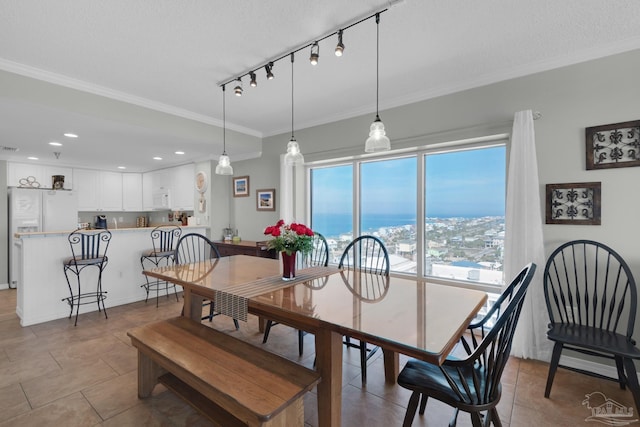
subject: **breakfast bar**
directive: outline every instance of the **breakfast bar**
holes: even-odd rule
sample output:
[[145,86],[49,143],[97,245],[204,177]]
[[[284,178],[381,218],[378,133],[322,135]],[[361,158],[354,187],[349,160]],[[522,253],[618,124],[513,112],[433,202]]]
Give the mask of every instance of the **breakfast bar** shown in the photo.
[[[71,231],[45,232],[19,233],[15,235],[12,243],[18,247],[16,263],[18,274],[16,312],[23,327],[69,316],[69,306],[63,299],[69,297],[69,291],[63,270],[63,260],[71,256],[68,236]],[[112,237],[108,251],[108,263],[102,276],[102,285],[107,297],[104,302],[107,308],[143,300],[147,297],[145,290],[140,286],[145,280],[141,273],[140,254],[152,246],[150,234],[153,227],[130,228],[111,229]],[[206,234],[208,226],[186,226],[184,232]],[[80,305],[80,314],[97,310],[97,304]],[[92,277],[97,272],[87,271],[82,283],[96,283],[96,279]]]

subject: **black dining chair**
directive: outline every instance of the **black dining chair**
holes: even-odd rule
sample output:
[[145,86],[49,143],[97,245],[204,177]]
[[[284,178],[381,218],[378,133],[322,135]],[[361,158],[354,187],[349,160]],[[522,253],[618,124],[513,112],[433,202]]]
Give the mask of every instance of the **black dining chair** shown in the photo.
[[637,292],[635,280],[628,265],[616,251],[604,244],[589,240],[574,240],[561,245],[548,258],[544,272],[544,291],[550,322],[547,336],[554,344],[544,396],[549,397],[556,371],[559,366],[592,376],[603,377],[599,374],[560,365],[559,361],[563,348],[594,356],[614,360],[619,378],[606,378],[618,382],[623,390],[627,385],[632,393],[637,410],[640,411],[640,389],[633,360],[640,359],[640,352],[633,337],[637,303]]
[[449,425],[455,427],[459,410],[470,413],[473,427],[488,426],[492,423],[496,426],[502,426],[496,408],[501,396],[501,377],[510,354],[513,337],[528,287],[535,273],[536,265],[531,262],[517,275],[481,320],[470,325],[460,341],[467,355],[461,358],[448,358],[439,366],[415,359],[408,361],[398,377],[398,385],[412,391],[402,427],[408,427],[412,425],[419,402],[420,404],[420,416],[424,414],[428,398],[431,397],[455,408],[454,415]]
[[[108,318],[104,300],[107,296],[102,287],[102,274],[108,262],[107,251],[112,235],[107,229],[93,230],[78,229],[69,234],[68,238],[72,256],[63,260],[63,269],[70,293],[69,297],[61,299],[70,305],[70,319],[73,314],[75,304],[76,311],[74,327],[77,323],[80,305],[97,303],[98,311],[104,310],[105,318]],[[81,288],[81,272],[88,267],[94,267],[98,270],[96,290],[84,293]],[[71,283],[70,275],[75,276],[77,291]]]
[[[189,233],[180,237],[177,243],[174,254],[174,262],[178,265],[207,261],[213,263],[217,261],[220,257],[219,252],[214,243],[205,236],[197,233]],[[202,320],[208,319],[211,322],[214,316],[221,314],[215,311],[215,302],[210,300],[204,300],[203,307],[209,307],[209,314],[202,317]],[[239,330],[239,323],[237,319],[233,319],[235,328]]]
[[[329,253],[327,241],[321,233],[314,232],[313,243],[313,248],[309,253],[296,257],[296,269],[301,269],[314,266],[327,266]],[[267,342],[270,331],[273,325],[274,326],[279,324],[272,320],[267,320],[265,327],[263,338],[263,344]],[[304,338],[306,332],[298,329],[298,342],[299,356],[303,356]]]
[[[155,227],[150,234],[152,242],[152,248],[143,252],[140,258],[140,262],[143,270],[145,270],[147,266],[152,265],[156,267],[163,265],[172,265],[176,244],[181,235],[182,231],[180,227],[175,225]],[[147,302],[150,292],[156,292],[156,307],[158,307],[160,290],[164,289],[168,299],[169,295],[169,290],[172,286],[177,301],[179,301],[175,284],[170,282],[150,279],[150,277],[145,275],[146,282],[141,285],[145,290],[146,294],[145,302]]]
[[[356,237],[345,249],[341,257],[338,267],[343,270],[343,275],[353,275],[355,278],[355,273],[367,273],[376,275],[389,276],[390,264],[388,252],[383,242],[378,237],[367,235]],[[379,347],[367,347],[367,343],[360,339],[358,344],[352,343],[350,336],[345,336],[344,345],[351,348],[358,348],[360,352],[361,378],[363,384],[366,383],[367,373],[367,362],[377,351]],[[361,299],[369,293],[373,293],[373,288],[368,286],[360,286],[357,290],[357,297]],[[351,288],[352,291],[357,288]]]
[[357,270],[364,272],[378,274],[388,275],[390,270],[390,265],[388,252],[383,242],[378,237],[367,235],[356,237],[344,250],[339,263],[339,268]]

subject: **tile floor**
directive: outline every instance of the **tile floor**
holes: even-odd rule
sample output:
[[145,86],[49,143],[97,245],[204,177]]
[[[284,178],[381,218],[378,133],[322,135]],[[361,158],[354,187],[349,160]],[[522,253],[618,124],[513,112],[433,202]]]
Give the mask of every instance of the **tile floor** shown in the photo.
[[[136,381],[136,352],[125,333],[128,329],[153,320],[179,315],[182,307],[175,299],[162,299],[157,309],[154,302],[141,302],[108,309],[109,319],[96,312],[81,316],[75,328],[72,320],[63,319],[22,328],[15,313],[16,290],[2,290],[0,294],[0,426],[206,426],[210,424],[181,400],[159,385],[150,399],[138,400]],[[594,425],[584,420],[591,414],[581,403],[587,393],[598,391],[626,406],[631,406],[633,401],[629,392],[620,390],[615,383],[561,370],[557,374],[550,400],[542,397],[548,368],[546,363],[512,358],[508,364],[503,379],[503,394],[499,410],[504,426],[567,426]],[[345,349],[343,376],[343,426],[401,426],[409,394],[405,389],[384,383],[382,356],[377,353],[370,361],[367,386],[363,387],[360,380],[357,351]],[[308,366],[313,364],[313,336],[305,336],[305,355],[300,359],[297,354],[297,335],[294,330],[285,326],[275,326],[265,348]],[[413,426],[446,426],[452,413],[451,407],[430,400],[424,417],[416,417]],[[218,315],[213,323],[217,327],[262,347],[255,317],[235,331],[230,320]],[[317,426],[315,393],[310,392],[305,399],[305,426]],[[459,426],[470,426],[469,416],[461,412],[458,422]]]

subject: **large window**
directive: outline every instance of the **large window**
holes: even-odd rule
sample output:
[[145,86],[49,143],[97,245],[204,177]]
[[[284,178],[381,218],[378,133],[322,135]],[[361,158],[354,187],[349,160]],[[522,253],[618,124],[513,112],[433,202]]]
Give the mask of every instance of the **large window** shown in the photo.
[[311,226],[313,230],[322,234],[327,240],[329,248],[329,262],[337,264],[344,248],[353,238],[353,166],[350,164],[338,166],[312,169],[310,176],[312,197],[311,202]]
[[425,192],[424,275],[460,281],[468,281],[498,285],[502,284],[502,266],[504,241],[505,189],[505,146],[424,155],[425,169]]
[[483,145],[453,146],[438,150],[417,150],[409,154],[399,155],[387,154],[376,158],[356,159],[338,164],[326,164],[310,167],[310,191],[311,227],[327,238],[330,248],[330,261],[337,263],[344,248],[357,235],[369,234],[379,237],[385,244],[390,255],[391,271],[400,274],[415,274],[441,280],[490,285],[501,285],[504,230],[506,158],[505,140],[498,142],[494,140]]
[[364,162],[360,164],[360,226],[361,234],[375,235],[383,241],[389,253],[391,269],[397,272],[416,273],[416,237],[417,175],[416,156],[404,158]]

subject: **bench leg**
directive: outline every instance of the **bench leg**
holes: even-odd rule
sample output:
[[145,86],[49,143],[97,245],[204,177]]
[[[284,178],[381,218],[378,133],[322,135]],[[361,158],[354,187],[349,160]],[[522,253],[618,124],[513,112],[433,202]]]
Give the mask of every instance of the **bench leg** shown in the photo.
[[158,381],[158,379],[163,372],[162,368],[158,365],[150,358],[138,350],[138,397],[141,399],[149,397]]
[[301,397],[293,402],[277,415],[261,425],[265,427],[279,427],[304,426],[304,416],[303,397]]

